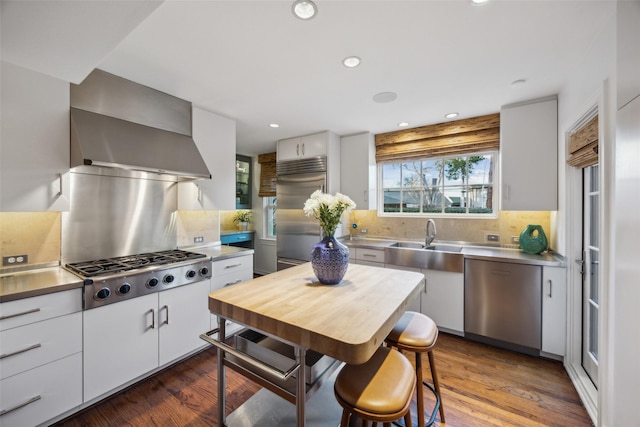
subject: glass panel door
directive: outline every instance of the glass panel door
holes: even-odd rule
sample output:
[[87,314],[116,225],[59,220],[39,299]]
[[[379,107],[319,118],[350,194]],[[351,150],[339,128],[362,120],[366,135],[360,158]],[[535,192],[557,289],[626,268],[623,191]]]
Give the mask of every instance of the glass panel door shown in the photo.
[[599,207],[600,203],[599,182],[599,167],[597,164],[583,169],[584,195],[584,204],[583,257],[583,339],[582,365],[597,389],[598,358],[599,356],[598,341],[599,295],[599,262],[600,258],[599,243]]

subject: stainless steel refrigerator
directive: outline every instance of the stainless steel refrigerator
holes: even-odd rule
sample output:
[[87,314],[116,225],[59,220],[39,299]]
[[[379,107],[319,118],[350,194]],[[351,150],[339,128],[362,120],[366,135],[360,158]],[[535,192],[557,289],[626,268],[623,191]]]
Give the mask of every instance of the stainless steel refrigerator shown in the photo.
[[327,179],[327,164],[326,157],[315,157],[307,159],[282,161],[277,163],[277,185],[276,189],[277,203],[277,271],[310,261],[312,246],[321,240],[321,229],[317,219],[305,216],[303,209],[305,202],[314,191],[319,190],[326,191]]

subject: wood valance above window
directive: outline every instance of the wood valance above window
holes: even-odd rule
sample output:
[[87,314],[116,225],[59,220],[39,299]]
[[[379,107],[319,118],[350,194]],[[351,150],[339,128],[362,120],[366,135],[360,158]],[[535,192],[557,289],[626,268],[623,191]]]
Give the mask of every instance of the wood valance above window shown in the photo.
[[259,197],[276,197],[276,152],[271,153],[258,155],[258,161],[260,165],[260,182]]
[[498,151],[500,143],[500,113],[488,115],[438,124],[375,135],[376,155],[376,162],[399,161],[431,157],[440,157],[485,151]]
[[569,147],[569,156],[567,163],[572,166],[579,168],[584,168],[598,163],[599,159],[598,150],[598,117],[597,115],[570,136]]

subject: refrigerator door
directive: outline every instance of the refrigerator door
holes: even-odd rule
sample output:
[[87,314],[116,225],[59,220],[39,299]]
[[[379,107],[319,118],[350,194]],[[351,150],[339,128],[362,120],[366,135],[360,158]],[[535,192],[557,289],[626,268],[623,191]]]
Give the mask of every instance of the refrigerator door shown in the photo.
[[321,240],[321,230],[317,219],[305,216],[303,209],[305,202],[315,190],[324,190],[326,183],[326,173],[307,173],[293,175],[279,176],[277,180],[277,254],[278,258],[285,258],[291,260],[310,261],[311,250],[313,245]]

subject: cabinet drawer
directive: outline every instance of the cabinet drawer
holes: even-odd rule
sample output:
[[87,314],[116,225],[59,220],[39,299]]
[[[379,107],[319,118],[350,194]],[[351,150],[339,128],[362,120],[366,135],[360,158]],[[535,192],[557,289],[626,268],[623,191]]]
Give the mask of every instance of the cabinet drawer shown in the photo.
[[385,254],[384,250],[380,250],[363,248],[356,248],[356,259],[360,261],[365,261],[383,263],[385,262]]
[[0,305],[0,331],[72,313],[82,311],[82,289],[71,290],[59,292],[2,303]]
[[246,256],[241,256],[229,258],[213,262],[213,271],[212,273],[215,280],[216,275],[217,276],[229,273],[235,271],[246,269],[253,269],[253,255],[244,255]]
[[24,371],[82,351],[82,314],[79,312],[27,325],[0,332],[0,340],[2,344],[0,350],[0,380]]
[[221,242],[222,244],[226,244],[244,242],[251,241],[253,237],[253,233],[252,233],[246,232],[248,233],[240,233],[225,235],[221,236]]
[[253,278],[253,273],[252,269],[245,268],[243,269],[234,270],[228,273],[221,275],[212,277],[211,282],[211,291],[222,288],[226,286],[230,286]]
[[0,382],[0,414],[0,424],[4,427],[37,425],[53,418],[81,404],[82,400],[82,352],[73,355],[5,379]]

